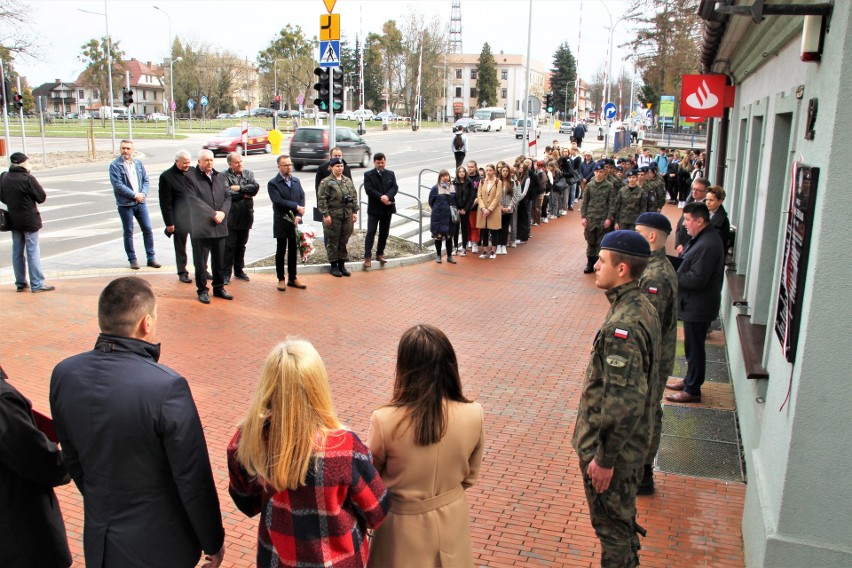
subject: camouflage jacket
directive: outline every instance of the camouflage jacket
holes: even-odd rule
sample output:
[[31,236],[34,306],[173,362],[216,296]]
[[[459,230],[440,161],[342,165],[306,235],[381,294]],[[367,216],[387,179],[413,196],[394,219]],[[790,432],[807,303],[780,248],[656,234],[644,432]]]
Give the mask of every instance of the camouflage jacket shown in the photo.
[[655,204],[649,207],[647,194],[642,188],[638,187],[630,188],[629,185],[624,185],[616,194],[611,216],[617,224],[621,225],[628,224],[635,224],[636,220],[640,214],[649,211],[655,211]]
[[644,463],[650,444],[653,416],[652,405],[660,402],[651,400],[649,382],[657,378],[660,344],[659,321],[652,305],[640,291],[636,280],[605,292],[612,305],[602,326],[595,338],[585,376],[572,442],[581,462],[587,463],[594,459],[602,467],[639,467]]
[[624,185],[626,185],[626,183],[622,178],[615,174],[607,176],[606,181],[609,181],[615,190],[616,192]]
[[639,279],[639,288],[644,293],[656,310],[659,319],[662,339],[659,368],[659,375],[667,377],[673,373],[677,336],[677,296],[678,284],[677,275],[671,262],[666,256],[665,249],[652,252],[649,264]]
[[653,179],[646,181],[646,185],[652,186],[656,195],[656,210],[661,210],[664,206],[668,198],[664,181],[658,174]]
[[610,213],[615,196],[615,191],[609,181],[598,182],[593,179],[588,182],[582,199],[581,216],[593,224],[601,224],[607,219],[611,218]]
[[317,207],[324,216],[329,215],[334,218],[344,218],[348,215],[359,212],[358,194],[351,179],[345,176],[339,181],[335,179],[333,175],[331,175],[322,180],[317,191]]

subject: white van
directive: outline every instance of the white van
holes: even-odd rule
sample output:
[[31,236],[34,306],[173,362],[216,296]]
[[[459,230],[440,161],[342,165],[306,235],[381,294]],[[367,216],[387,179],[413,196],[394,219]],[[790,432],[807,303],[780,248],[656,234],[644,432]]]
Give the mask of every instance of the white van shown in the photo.
[[475,110],[473,118],[477,125],[476,131],[502,131],[506,124],[506,111],[501,107],[486,107]]
[[121,107],[117,107],[103,106],[99,109],[101,117],[107,119],[111,118],[120,119],[128,119],[128,112],[127,108]]

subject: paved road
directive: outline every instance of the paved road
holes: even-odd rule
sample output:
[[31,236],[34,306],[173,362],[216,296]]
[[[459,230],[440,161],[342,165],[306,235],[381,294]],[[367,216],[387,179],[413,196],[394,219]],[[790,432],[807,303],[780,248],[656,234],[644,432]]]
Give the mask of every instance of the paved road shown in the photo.
[[[122,244],[121,227],[107,173],[108,164],[104,162],[39,171],[35,174],[47,192],[48,200],[40,208],[44,222],[40,237],[43,268],[49,276],[123,268],[128,265]],[[445,168],[452,170],[454,165],[450,150],[450,133],[437,129],[423,129],[416,133],[411,131],[369,132],[365,137],[373,151],[388,154],[388,166],[395,171],[403,192],[420,196],[425,201],[429,189],[435,182],[438,170]],[[160,172],[171,166],[176,149],[186,148],[194,153],[207,135],[193,135],[189,140],[138,140],[136,145],[152,182],[148,200],[149,211],[155,231],[155,247],[159,261],[168,266],[174,262],[171,242],[164,235],[156,188]],[[520,153],[521,143],[509,129],[501,133],[475,133],[469,135],[470,157],[482,164],[512,157]],[[272,207],[263,186],[255,202],[255,225],[248,244],[247,260],[253,261],[275,253],[272,235]],[[277,169],[272,155],[249,155],[244,162],[262,184],[276,175]],[[0,283],[13,281],[11,265],[11,237],[0,237]],[[315,204],[314,181],[316,169],[311,167],[295,174],[303,181],[309,207]],[[52,139],[53,150],[61,148],[78,149],[85,141],[70,139]],[[541,148],[555,138],[564,143],[568,141],[568,136],[544,132],[540,141]],[[364,169],[354,169],[355,185],[361,185]],[[415,203],[413,198],[399,197],[399,207],[406,207]],[[144,249],[138,229],[135,238],[137,254]],[[217,158],[216,167],[223,170],[227,167],[224,158]],[[108,140],[98,143],[108,145]]]

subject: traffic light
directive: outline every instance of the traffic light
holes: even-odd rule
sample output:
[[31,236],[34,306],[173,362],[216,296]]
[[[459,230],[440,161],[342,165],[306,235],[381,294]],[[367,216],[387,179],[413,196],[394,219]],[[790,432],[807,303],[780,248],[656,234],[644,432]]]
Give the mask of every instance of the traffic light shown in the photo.
[[127,88],[122,90],[123,98],[123,105],[126,107],[130,107],[133,103],[133,91]]
[[344,105],[343,97],[344,91],[344,76],[340,68],[332,68],[332,83],[331,90],[332,88],[333,108],[334,112],[342,112]]
[[317,93],[317,98],[314,99],[314,106],[320,111],[327,112],[329,109],[330,76],[330,74],[328,69],[318,67],[314,69],[314,74],[318,76],[318,80],[314,87]]
[[21,94],[16,91],[14,95],[14,101],[15,107],[18,111],[19,110],[23,108],[23,98]]
[[546,97],[545,105],[545,109],[547,113],[553,113],[554,111],[553,100],[553,95],[551,94],[547,94]]
[[277,110],[276,111],[280,109],[280,95],[275,95],[272,105],[273,110]]

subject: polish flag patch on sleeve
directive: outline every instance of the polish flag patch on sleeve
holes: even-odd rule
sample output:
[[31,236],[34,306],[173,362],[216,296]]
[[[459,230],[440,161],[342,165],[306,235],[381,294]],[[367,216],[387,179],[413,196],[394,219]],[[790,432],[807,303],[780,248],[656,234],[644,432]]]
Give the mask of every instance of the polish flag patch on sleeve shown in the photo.
[[658,289],[655,287],[650,287],[649,286],[648,291],[650,294],[656,294],[658,293]]
[[621,339],[627,339],[628,337],[628,331],[620,328],[616,328],[614,332],[614,336]]

